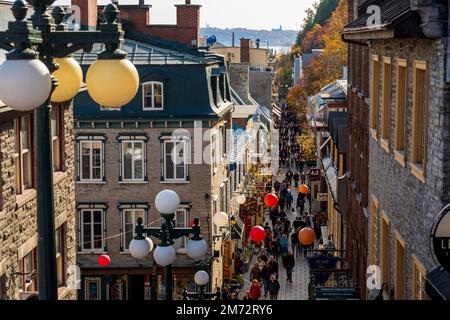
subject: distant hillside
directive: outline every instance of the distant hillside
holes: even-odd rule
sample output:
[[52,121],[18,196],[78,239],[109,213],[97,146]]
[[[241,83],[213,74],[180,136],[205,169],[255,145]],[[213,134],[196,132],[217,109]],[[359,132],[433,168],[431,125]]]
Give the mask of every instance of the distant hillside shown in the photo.
[[226,29],[214,28],[201,28],[200,32],[201,36],[209,36],[214,35],[217,37],[217,41],[227,46],[231,46],[232,42],[232,33],[235,32],[235,45],[239,47],[239,39],[244,37],[245,38],[249,38],[253,40],[260,39],[261,41],[261,47],[267,47],[267,42],[270,47],[283,47],[290,46],[295,43],[298,31],[288,30],[273,29],[272,31],[262,30],[253,30],[241,28]]

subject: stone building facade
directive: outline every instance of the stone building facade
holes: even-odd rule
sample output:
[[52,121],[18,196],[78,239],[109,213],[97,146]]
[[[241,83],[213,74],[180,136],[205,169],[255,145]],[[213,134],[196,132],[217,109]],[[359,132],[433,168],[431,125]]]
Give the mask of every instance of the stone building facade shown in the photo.
[[[30,294],[38,292],[37,283],[37,261],[39,254],[37,247],[38,236],[37,231],[35,175],[34,155],[37,147],[35,139],[33,113],[24,114],[13,111],[6,106],[1,106],[0,110],[1,118],[0,129],[1,197],[0,218],[0,300],[7,300],[26,299]],[[75,209],[74,154],[73,111],[71,104],[59,104],[53,106],[57,112],[52,125],[57,124],[56,133],[54,142],[58,145],[58,164],[55,168],[54,177],[55,234],[57,240],[58,290],[59,299],[76,299],[76,242]]]
[[[441,209],[449,200],[449,120],[449,86],[445,79],[445,67],[447,56],[447,40],[444,36],[447,26],[444,19],[449,8],[437,1],[378,1],[374,1],[380,6],[382,14],[389,6],[391,15],[387,17],[383,28],[365,28],[368,17],[366,1],[357,6],[359,16],[346,27],[345,38],[352,41],[366,41],[369,45],[370,90],[369,173],[369,252],[368,263],[379,267],[382,282],[386,284],[385,297],[395,299],[426,299],[427,274],[437,266],[429,245],[429,235]],[[371,297],[380,291],[375,289],[368,292]]]
[[[356,42],[348,43],[349,49],[348,62],[349,70],[348,93],[348,126],[347,130],[348,136],[347,149],[348,163],[347,202],[346,242],[347,254],[347,259],[350,271],[350,277],[359,284],[362,299],[366,298],[366,276],[368,244],[368,191],[369,169],[369,66],[369,48],[366,41]],[[348,0],[348,23],[356,18],[355,14],[356,2],[352,0]]]

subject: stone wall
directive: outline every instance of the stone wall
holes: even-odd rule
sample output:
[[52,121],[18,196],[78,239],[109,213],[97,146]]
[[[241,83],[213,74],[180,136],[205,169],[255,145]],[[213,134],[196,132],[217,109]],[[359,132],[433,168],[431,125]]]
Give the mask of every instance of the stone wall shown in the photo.
[[[380,69],[383,56],[392,57],[392,103],[391,108],[390,153],[386,152],[374,138],[370,138],[369,173],[369,192],[379,200],[379,211],[384,212],[390,220],[391,226],[390,231],[391,265],[390,272],[391,284],[394,284],[394,257],[395,231],[397,231],[406,243],[406,258],[407,298],[412,298],[412,254],[430,271],[436,266],[429,244],[429,237],[430,231],[444,202],[449,200],[448,192],[448,161],[450,155],[448,151],[450,105],[449,100],[449,87],[444,81],[445,48],[444,41],[418,40],[402,40],[382,41],[374,41],[370,53],[380,55]],[[413,79],[412,64],[415,59],[428,61],[429,75],[428,134],[428,159],[426,171],[426,184],[420,181],[412,175],[409,161],[411,157],[412,109],[412,93]],[[401,166],[394,158],[392,147],[394,139],[396,90],[396,58],[407,59],[408,63],[407,132],[406,167]],[[444,187],[444,176],[446,183]]]
[[[0,235],[0,273],[4,278],[4,290],[1,299],[20,299],[21,277],[13,274],[19,271],[19,259],[35,248],[37,243],[36,196],[36,189],[26,190],[22,195],[17,195],[15,189],[15,160],[14,156],[15,150],[14,127],[13,120],[0,123],[1,169],[1,188]],[[54,194],[56,223],[55,228],[59,227],[62,223],[66,224],[65,242],[66,250],[66,267],[76,264],[75,212],[74,203],[75,198],[74,169],[73,106],[60,106],[64,111],[64,140],[62,144],[64,149],[64,171],[54,173]],[[59,299],[76,299],[76,290],[67,288],[61,288]]]

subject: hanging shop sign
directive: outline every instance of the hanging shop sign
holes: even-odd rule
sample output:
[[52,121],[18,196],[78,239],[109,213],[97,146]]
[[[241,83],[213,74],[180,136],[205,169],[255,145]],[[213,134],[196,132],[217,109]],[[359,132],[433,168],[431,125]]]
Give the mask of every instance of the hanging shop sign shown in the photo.
[[432,231],[431,236],[433,247],[434,252],[439,263],[446,271],[450,272],[450,203],[441,210],[439,216],[438,221]]
[[328,200],[328,194],[326,193],[318,193],[317,196],[317,201],[323,202],[327,202]]
[[334,300],[359,300],[360,296],[360,293],[359,288],[355,288],[351,287],[347,288],[328,288],[322,287],[320,288],[316,288],[314,292],[315,294],[315,298],[317,299]]

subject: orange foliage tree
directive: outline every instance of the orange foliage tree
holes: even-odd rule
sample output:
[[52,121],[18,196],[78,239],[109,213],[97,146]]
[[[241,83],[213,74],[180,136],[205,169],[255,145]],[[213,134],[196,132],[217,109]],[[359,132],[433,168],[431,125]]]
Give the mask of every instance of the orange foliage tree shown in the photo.
[[[340,33],[343,29],[347,20],[347,6],[345,0],[340,0],[339,4],[330,18],[323,27],[316,25],[310,33],[306,35],[302,43],[302,49],[305,53],[309,47],[314,48],[315,42],[323,45],[324,52],[321,54],[312,58],[307,65],[304,66],[302,77],[301,84],[292,88],[289,93],[287,99],[288,106],[299,113],[301,123],[300,124],[303,128],[307,128],[307,123],[306,116],[308,97],[315,95],[325,86],[341,78],[343,71],[343,67],[347,65],[347,45],[342,42]],[[318,39],[314,39],[317,35]]]

